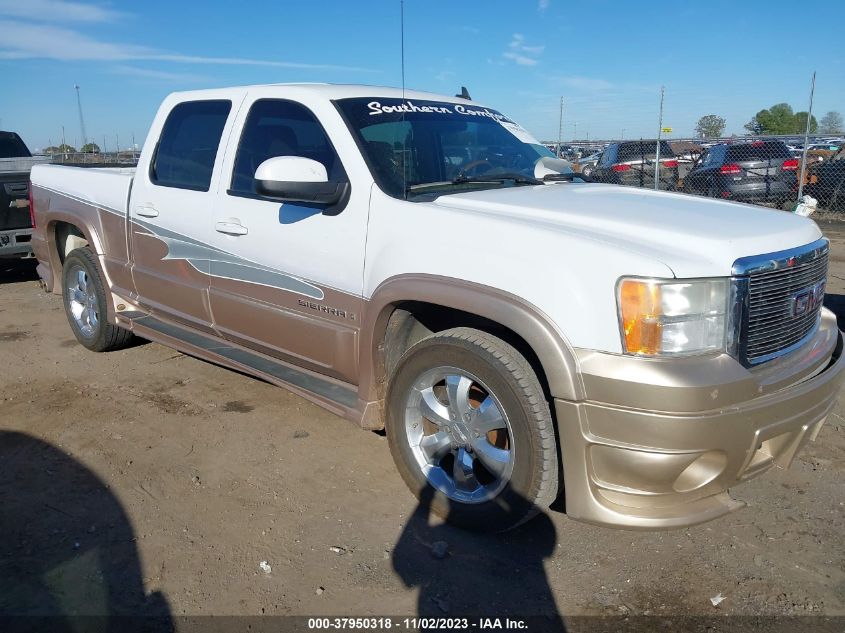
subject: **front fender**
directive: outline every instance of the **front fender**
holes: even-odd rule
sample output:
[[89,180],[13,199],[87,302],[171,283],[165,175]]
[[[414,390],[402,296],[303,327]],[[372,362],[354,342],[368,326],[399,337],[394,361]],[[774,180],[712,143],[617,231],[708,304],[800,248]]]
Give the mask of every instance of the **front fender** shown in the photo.
[[379,347],[384,339],[389,317],[397,305],[406,301],[419,301],[463,311],[495,322],[511,330],[525,340],[538,357],[547,379],[552,396],[571,401],[583,399],[584,393],[577,366],[577,358],[570,344],[547,315],[535,306],[515,295],[484,285],[444,276],[420,274],[402,274],[385,280],[376,289],[367,305],[361,332],[359,398],[368,401],[380,400],[383,394],[384,359]]

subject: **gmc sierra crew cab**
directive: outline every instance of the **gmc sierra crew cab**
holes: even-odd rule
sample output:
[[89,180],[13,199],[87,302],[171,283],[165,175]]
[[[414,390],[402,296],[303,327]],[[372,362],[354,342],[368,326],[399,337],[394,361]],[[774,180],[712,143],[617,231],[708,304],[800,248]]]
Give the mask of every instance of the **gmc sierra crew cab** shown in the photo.
[[136,335],[285,387],[369,429],[385,429],[396,466],[413,493],[433,496],[432,508],[449,521],[473,529],[502,530],[519,524],[563,495],[567,514],[578,519],[619,528],[660,529],[709,521],[741,506],[726,490],[777,465],[788,466],[805,443],[815,438],[835,402],[843,378],[842,339],[833,314],[823,307],[829,245],[814,222],[795,215],[736,203],[583,181],[515,122],[494,109],[460,98],[394,89],[338,85],[264,85],[171,94],[159,108],[135,170],[36,166],[32,173],[33,247],[46,288],[62,296],[70,326],[80,343],[95,352],[120,348]]

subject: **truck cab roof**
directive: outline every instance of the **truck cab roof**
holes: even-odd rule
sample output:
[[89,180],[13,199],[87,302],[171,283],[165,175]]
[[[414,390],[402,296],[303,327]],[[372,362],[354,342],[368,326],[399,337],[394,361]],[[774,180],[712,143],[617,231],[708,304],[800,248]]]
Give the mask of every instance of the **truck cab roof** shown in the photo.
[[482,104],[459,97],[416,90],[361,84],[299,83],[277,83],[275,84],[259,84],[176,92],[170,94],[169,98],[179,101],[214,98],[251,92],[265,92],[273,94],[281,94],[288,93],[300,95],[306,93],[329,100],[360,97],[373,97],[426,100],[454,103],[471,103],[477,106],[484,106]]

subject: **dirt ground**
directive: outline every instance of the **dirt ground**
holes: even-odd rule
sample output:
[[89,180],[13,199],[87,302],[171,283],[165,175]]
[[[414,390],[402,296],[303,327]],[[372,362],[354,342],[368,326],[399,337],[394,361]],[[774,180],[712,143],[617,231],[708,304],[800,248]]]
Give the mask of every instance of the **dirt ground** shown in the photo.
[[[40,291],[31,262],[0,265],[0,509],[0,612],[42,612],[51,608],[80,613],[236,614],[437,615],[471,612],[582,615],[845,615],[845,404],[839,404],[818,437],[787,471],[775,470],[731,492],[749,506],[725,518],[690,529],[648,533],[618,531],[577,523],[555,510],[513,533],[496,536],[471,535],[427,519],[395,471],[384,436],[363,431],[286,391],[150,343],[109,354],[91,354],[74,341],[58,297]],[[845,318],[845,223],[822,226],[833,243],[827,302]],[[710,600],[720,594],[725,599],[715,607]]]

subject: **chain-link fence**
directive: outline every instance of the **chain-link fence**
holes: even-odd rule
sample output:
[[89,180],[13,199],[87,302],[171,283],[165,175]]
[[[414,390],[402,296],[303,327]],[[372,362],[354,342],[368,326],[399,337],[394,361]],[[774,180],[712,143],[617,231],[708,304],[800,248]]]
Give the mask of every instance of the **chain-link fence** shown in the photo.
[[51,163],[80,166],[95,166],[112,167],[133,166],[137,164],[138,156],[138,152],[129,150],[118,152],[86,152],[68,151],[64,152],[60,151],[46,151],[44,156],[49,159]]
[[[817,199],[819,211],[845,213],[845,155],[842,116],[836,111],[825,111],[817,120],[813,112],[814,81],[810,90],[793,87],[793,101],[810,105],[806,111],[796,111],[785,102],[757,111],[745,125],[736,115],[729,124],[718,114],[702,114],[697,120],[690,112],[717,112],[730,108],[730,97],[710,95],[710,91],[674,94],[669,86],[665,91],[631,89],[617,94],[599,91],[560,99],[560,138],[546,144],[560,156],[572,162],[575,170],[598,182],[666,190],[787,209],[794,208],[799,198],[805,195]],[[620,131],[618,137],[589,139],[590,126]],[[762,100],[749,87],[742,101]],[[672,126],[673,120],[686,121],[683,131]],[[642,138],[630,132],[645,130],[653,132]],[[733,134],[725,134],[728,125]]]

